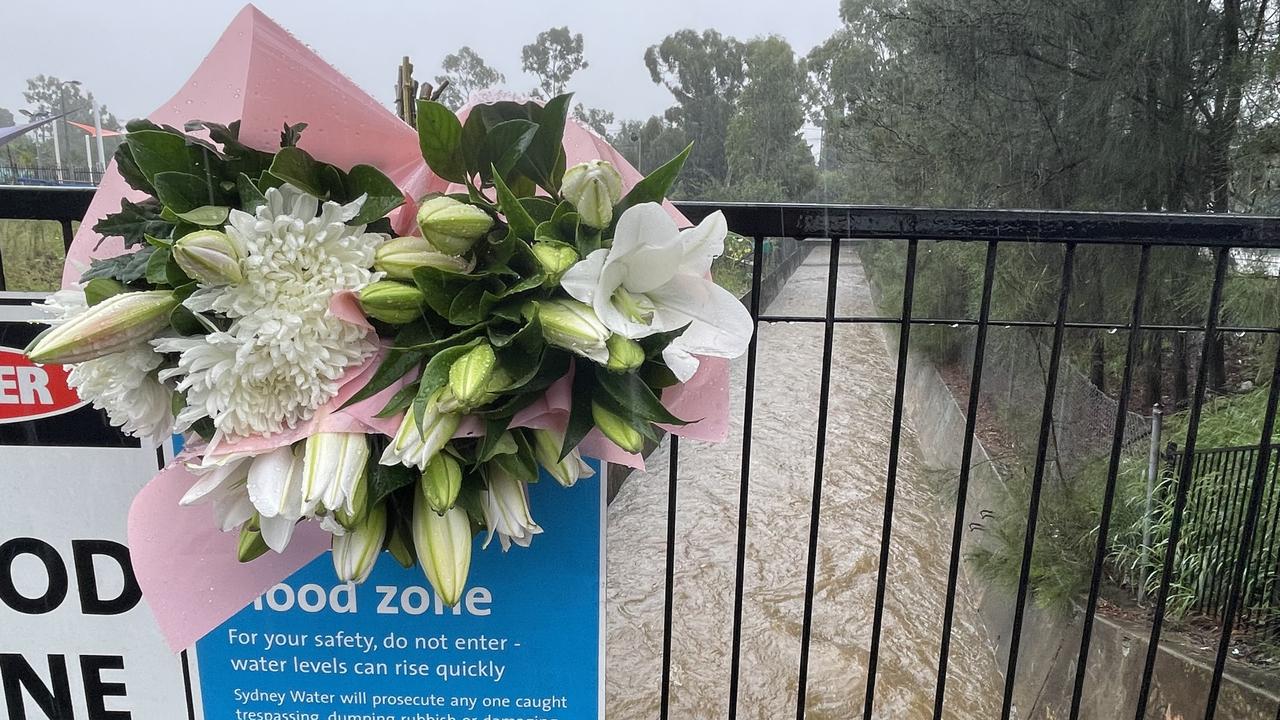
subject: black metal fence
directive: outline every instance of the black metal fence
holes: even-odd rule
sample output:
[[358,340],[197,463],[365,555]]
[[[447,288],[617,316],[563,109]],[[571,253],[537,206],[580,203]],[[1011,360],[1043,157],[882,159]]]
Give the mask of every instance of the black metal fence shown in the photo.
[[96,186],[102,179],[103,171],[86,167],[77,167],[41,165],[0,165],[0,185],[51,185]]
[[[1191,608],[1194,612],[1222,620],[1231,597],[1234,559],[1242,556],[1246,519],[1250,510],[1251,489],[1257,467],[1265,468],[1261,504],[1256,510],[1258,518],[1253,533],[1252,551],[1248,553],[1240,596],[1236,630],[1254,631],[1264,637],[1280,638],[1280,499],[1280,445],[1255,446],[1198,449],[1190,459],[1190,474],[1193,479],[1188,499],[1182,549],[1183,567],[1194,580],[1187,583],[1187,592],[1191,594]],[[1166,473],[1168,478],[1178,478],[1188,458],[1171,444],[1166,453]]]
[[[1002,720],[1011,718],[1030,586],[1030,574],[1065,334],[1077,330],[1123,331],[1128,335],[1108,469],[1072,688],[1070,718],[1080,717],[1116,492],[1116,483],[1141,331],[1200,333],[1235,332],[1275,335],[1280,327],[1228,326],[1221,322],[1224,285],[1232,248],[1280,249],[1280,218],[1233,216],[920,209],[846,206],[679,203],[680,209],[694,221],[721,209],[731,230],[754,239],[754,258],[764,258],[766,238],[831,239],[823,311],[815,316],[768,314],[761,305],[762,263],[753,265],[750,310],[757,323],[812,323],[822,327],[822,361],[807,549],[805,591],[800,631],[796,719],[806,717],[817,554],[823,506],[834,337],[838,325],[867,323],[896,327],[898,352],[893,399],[876,588],[872,606],[844,608],[850,623],[870,621],[869,655],[865,678],[861,714],[851,701],[847,716],[870,719],[874,712],[903,431],[908,354],[913,329],[928,325],[971,329],[976,335],[949,555],[949,569],[932,716],[941,719],[945,703],[957,587],[964,549],[964,524],[988,330],[993,326],[1040,328],[1051,336],[1045,395],[1037,423],[1037,450],[1025,520],[1025,534],[1000,713]],[[933,241],[972,243],[985,250],[984,272],[976,314],[964,317],[920,317],[913,313],[917,257],[921,244]],[[1191,497],[1197,430],[1207,394],[1210,343],[1202,343],[1189,410],[1189,427],[1176,477],[1168,547],[1161,560],[1162,578],[1155,600],[1134,718],[1146,719],[1173,574]],[[896,240],[907,245],[900,315],[838,315],[836,299],[844,246],[865,240]],[[1211,258],[1214,270],[1202,323],[1154,325],[1145,321],[1144,304],[1153,251],[1168,247],[1199,248]],[[1056,309],[1049,320],[993,316],[992,294],[1000,252],[1005,246],[1028,244],[1058,247]],[[1070,315],[1077,248],[1092,245],[1136,248],[1137,261],[1129,270],[1137,280],[1133,301],[1124,320],[1073,320]],[[1246,609],[1243,579],[1261,520],[1268,460],[1260,454],[1245,472],[1250,481],[1242,503],[1241,542],[1227,551],[1221,630],[1203,717],[1214,718],[1236,617]],[[742,666],[744,572],[748,543],[747,513],[752,501],[751,462],[759,337],[750,344],[746,359],[730,672],[726,716],[738,718]],[[674,437],[670,445],[664,636],[660,704],[661,718],[669,717],[671,694],[671,638],[680,445]],[[86,209],[89,193],[24,195],[24,190],[0,189],[0,216],[70,220]],[[1272,437],[1280,391],[1280,353],[1277,349],[1264,417],[1259,420],[1261,438]]]

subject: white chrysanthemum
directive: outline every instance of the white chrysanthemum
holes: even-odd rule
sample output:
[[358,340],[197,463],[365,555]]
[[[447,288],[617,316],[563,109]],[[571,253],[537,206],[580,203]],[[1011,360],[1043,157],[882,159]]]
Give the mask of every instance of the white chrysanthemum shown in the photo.
[[[173,423],[171,391],[158,381],[156,371],[163,358],[143,341],[121,351],[70,366],[68,384],[79,396],[107,414],[110,422],[128,434],[158,442],[170,433]],[[50,325],[58,325],[86,311],[88,306],[82,289],[65,289],[57,292],[46,298],[42,309],[51,316]]]
[[186,394],[187,406],[177,417],[180,429],[202,418],[211,417],[220,436],[238,437],[274,433],[310,418],[315,409],[337,395],[339,379],[352,367],[361,363],[376,349],[368,328],[343,321],[329,313],[330,301],[339,290],[357,291],[381,276],[371,271],[376,249],[387,237],[345,224],[359,213],[364,197],[346,205],[324,203],[290,185],[266,191],[266,203],[252,215],[233,209],[225,232],[246,251],[241,263],[244,280],[234,285],[201,288],[184,302],[191,311],[220,313],[232,321],[228,329],[199,337],[162,339],[154,342],[159,351],[181,353],[177,369],[164,371],[162,378],[179,377],[178,389]]

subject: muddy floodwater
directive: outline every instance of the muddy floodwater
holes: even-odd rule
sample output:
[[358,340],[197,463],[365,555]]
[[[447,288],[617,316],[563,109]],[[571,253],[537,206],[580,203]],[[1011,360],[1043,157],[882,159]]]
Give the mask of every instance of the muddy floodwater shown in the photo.
[[[794,717],[819,399],[823,325],[810,323],[763,325],[759,340],[745,574],[739,718]],[[880,548],[894,386],[894,365],[878,325],[837,325],[835,336],[807,700],[808,718],[838,720],[861,717]],[[745,357],[733,363],[731,408],[734,415],[729,440],[717,445],[685,441],[680,444],[671,683],[671,718],[725,718],[729,685],[745,370]],[[949,555],[952,508],[937,490],[939,479],[923,469],[909,417],[903,433],[874,716],[893,720],[931,718]],[[658,717],[663,629],[668,456],[666,442],[649,459],[649,471],[634,474],[609,509],[607,572],[607,708],[611,720],[652,720]],[[992,645],[978,620],[972,593],[962,573],[952,644],[945,717],[966,719],[998,717],[1002,679]],[[827,247],[816,248],[767,309],[771,313],[821,315],[824,306],[829,258]],[[846,244],[841,253],[837,315],[875,313],[854,248]]]

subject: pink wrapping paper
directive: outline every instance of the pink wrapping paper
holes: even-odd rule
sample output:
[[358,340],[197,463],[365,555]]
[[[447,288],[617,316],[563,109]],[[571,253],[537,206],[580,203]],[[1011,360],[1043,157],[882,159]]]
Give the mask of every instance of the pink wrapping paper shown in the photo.
[[[155,122],[180,127],[194,119],[225,123],[241,119],[241,141],[262,150],[275,151],[283,123],[309,123],[299,145],[320,159],[345,168],[362,162],[380,168],[405,192],[407,200],[447,189],[449,184],[431,173],[420,156],[416,132],[256,8],[249,4],[240,12],[181,90],[148,117]],[[246,565],[236,561],[237,534],[217,531],[210,506],[180,507],[178,502],[195,478],[178,463],[159,473],[136,497],[129,515],[128,532],[134,569],[149,605],[170,647],[177,651],[189,646],[268,589],[328,549],[328,535],[313,523],[302,523],[284,554],[270,553]],[[347,374],[340,395],[297,428],[265,438],[243,439],[207,449],[214,454],[268,449],[292,443],[319,431],[379,432],[393,434],[401,419],[373,417],[404,381],[344,410],[339,407],[366,382],[383,355],[381,351]],[[691,438],[718,441],[727,434],[728,396],[728,362],[707,357],[690,383],[666,391],[662,401],[679,417],[700,422],[668,430]],[[112,163],[69,250],[63,276],[63,287],[74,285],[91,259],[115,256],[124,251],[119,238],[104,240],[91,229],[98,220],[119,208],[122,199],[140,200],[142,195],[129,188]],[[599,157],[614,163],[629,188],[642,177],[613,147],[589,130],[572,121],[565,126],[565,147],[569,165]],[[561,429],[568,420],[571,376],[550,387],[546,396],[516,417],[512,425]],[[633,467],[644,467],[641,456],[625,453],[595,431],[580,445],[584,454]],[[352,322],[365,322],[352,297],[336,297],[332,312]],[[391,216],[398,233],[414,232],[414,204],[410,202]],[[479,435],[480,424],[469,420],[459,430],[461,436]],[[666,207],[680,225],[689,223],[669,202]]]

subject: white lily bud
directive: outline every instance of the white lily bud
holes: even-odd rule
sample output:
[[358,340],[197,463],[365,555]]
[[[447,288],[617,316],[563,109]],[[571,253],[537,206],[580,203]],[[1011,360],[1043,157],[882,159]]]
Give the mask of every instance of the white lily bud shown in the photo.
[[487,234],[494,224],[493,218],[481,208],[442,195],[427,201],[418,209],[417,222],[425,238],[439,251],[449,255],[460,255],[468,251],[476,240]]
[[148,339],[168,325],[170,313],[179,303],[171,291],[153,291],[126,292],[108,298],[57,326],[41,336],[27,348],[26,353],[33,362],[66,364],[87,361],[119,351],[139,341]]
[[581,163],[567,169],[563,177],[561,192],[565,199],[574,205],[582,222],[592,227],[600,229],[607,228],[612,220],[614,207],[622,198],[622,177],[615,167],[607,161],[597,159]]
[[318,508],[325,512],[351,511],[353,497],[359,484],[366,482],[367,464],[370,452],[368,441],[364,433],[332,433],[322,432],[308,437],[305,443],[302,483],[303,503],[303,513],[309,515]]
[[421,566],[430,584],[442,602],[451,607],[456,605],[461,598],[469,572],[472,548],[472,531],[469,517],[463,507],[455,506],[441,515],[428,506],[422,493],[418,493],[415,500],[412,522],[414,546]]
[[437,453],[424,470],[421,480],[420,489],[430,508],[438,513],[443,513],[454,506],[461,488],[462,472],[459,462],[446,453]]
[[543,429],[531,430],[533,436],[535,457],[540,465],[563,487],[572,487],[580,478],[591,477],[594,473],[591,467],[584,461],[576,448],[560,460],[560,454],[564,441],[564,433]]
[[431,243],[422,237],[398,237],[383,244],[376,250],[374,268],[392,278],[408,280],[413,280],[413,269],[420,267],[432,267],[459,273],[469,273],[474,267],[474,261],[436,251]]
[[359,292],[359,302],[362,310],[370,317],[392,324],[407,324],[421,317],[425,296],[418,287],[391,280],[380,280],[366,286]]
[[368,511],[362,521],[343,535],[334,535],[332,539],[332,559],[337,577],[342,582],[362,583],[368,576],[377,562],[385,541],[387,525],[387,513],[384,505],[380,504]]
[[574,300],[563,299],[543,302],[538,305],[538,314],[544,338],[550,344],[567,349],[591,359],[600,364],[606,364],[610,356],[606,342],[611,333],[604,325],[590,306]]
[[396,434],[378,461],[384,465],[402,464],[423,470],[431,459],[441,450],[456,431],[461,420],[461,415],[455,412],[442,412],[438,404],[441,393],[437,392],[427,403],[421,427],[416,422],[412,408],[407,412]]
[[488,463],[487,468],[487,487],[482,496],[482,502],[488,533],[483,547],[487,548],[496,533],[505,553],[513,543],[526,548],[530,543],[533,535],[541,533],[543,529],[531,518],[526,482],[505,471],[498,463]]
[[240,262],[244,253],[227,234],[216,230],[200,230],[183,236],[173,244],[172,255],[177,264],[187,275],[201,284],[213,286],[238,284],[243,278]]

